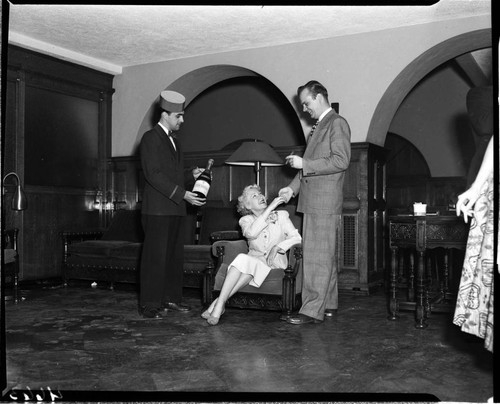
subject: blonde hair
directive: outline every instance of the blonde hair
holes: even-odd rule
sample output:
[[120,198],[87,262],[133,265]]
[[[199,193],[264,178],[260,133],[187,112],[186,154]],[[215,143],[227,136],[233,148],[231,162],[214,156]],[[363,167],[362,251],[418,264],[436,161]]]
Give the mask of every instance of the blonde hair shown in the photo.
[[245,215],[252,214],[251,210],[245,207],[245,202],[247,198],[248,194],[250,190],[256,190],[261,193],[261,187],[256,184],[246,186],[243,190],[242,193],[238,198],[237,210],[239,214],[243,216]]

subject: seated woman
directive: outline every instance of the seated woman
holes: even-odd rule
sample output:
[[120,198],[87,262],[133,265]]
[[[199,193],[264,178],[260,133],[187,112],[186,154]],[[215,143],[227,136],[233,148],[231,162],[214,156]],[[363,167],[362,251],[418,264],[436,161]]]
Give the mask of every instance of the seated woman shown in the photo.
[[218,298],[214,300],[210,306],[202,315],[210,325],[217,325],[223,312],[227,299],[247,284],[259,288],[268,275],[272,268],[287,268],[287,258],[285,254],[293,245],[302,241],[300,234],[291,221],[287,211],[274,211],[274,209],[285,201],[282,197],[277,197],[268,205],[265,197],[261,192],[259,185],[248,185],[243,191],[242,195],[238,197],[238,211],[242,216],[239,221],[243,236],[248,240],[249,250],[248,254],[239,254],[230,264]]

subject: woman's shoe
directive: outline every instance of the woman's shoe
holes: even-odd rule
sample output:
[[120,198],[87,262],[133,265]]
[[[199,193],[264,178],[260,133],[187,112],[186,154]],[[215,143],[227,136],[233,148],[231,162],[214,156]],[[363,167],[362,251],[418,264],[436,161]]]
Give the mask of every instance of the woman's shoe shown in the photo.
[[208,308],[208,309],[204,311],[201,315],[202,318],[207,319],[210,317],[211,313],[215,307],[216,304],[218,300],[218,298],[216,298],[211,304]]
[[[201,317],[208,320],[211,316],[211,313],[208,308],[207,310],[204,311],[201,315]],[[225,310],[224,308],[221,314],[221,315],[224,314]]]
[[210,316],[207,320],[208,324],[213,326],[217,325],[220,319],[220,317],[218,317]]
[[221,316],[224,314],[225,310],[225,305],[221,308],[223,309],[218,309],[218,305],[215,305],[214,310],[213,308],[212,313],[216,312],[220,310],[220,312],[219,316],[215,316],[211,314],[207,321],[210,325],[217,325],[219,321]]

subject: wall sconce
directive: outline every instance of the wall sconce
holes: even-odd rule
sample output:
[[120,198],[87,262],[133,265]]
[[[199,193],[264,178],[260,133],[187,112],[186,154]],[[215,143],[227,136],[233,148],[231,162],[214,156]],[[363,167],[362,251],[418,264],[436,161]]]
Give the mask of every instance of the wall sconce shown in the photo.
[[100,189],[96,189],[96,190],[93,202],[91,202],[91,209],[95,210],[99,210],[101,204],[102,198],[102,192]]
[[[21,182],[18,175],[14,172],[10,172],[3,177],[2,184],[5,188],[5,180],[10,176],[14,176],[16,179],[16,190],[12,199],[11,204],[11,209],[18,211],[21,211],[27,209],[27,199],[23,189],[22,190]],[[3,189],[3,196],[5,193],[5,189]]]
[[229,165],[250,166],[254,166],[256,174],[256,184],[259,185],[259,173],[262,166],[279,166],[284,165],[284,163],[280,156],[275,152],[269,144],[256,140],[254,141],[243,142],[239,147],[225,162],[225,163]]
[[102,208],[103,211],[114,211],[120,209],[120,206],[127,205],[127,200],[118,200],[118,193],[115,193],[114,198],[111,191],[107,191],[105,200],[103,197],[103,191],[99,189],[96,189],[94,200],[92,204],[94,210],[98,210]]
[[103,206],[103,210],[110,211],[114,210],[113,209],[113,203],[112,201],[113,197],[111,191],[107,191],[106,194],[106,198]]

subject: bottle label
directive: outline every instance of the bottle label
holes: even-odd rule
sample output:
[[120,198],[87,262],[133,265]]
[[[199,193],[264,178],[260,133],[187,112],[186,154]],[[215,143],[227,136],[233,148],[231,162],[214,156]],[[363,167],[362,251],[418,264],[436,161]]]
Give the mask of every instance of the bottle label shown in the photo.
[[199,192],[207,197],[210,186],[206,181],[202,180],[197,180],[193,188],[192,192],[195,192],[193,193]]

